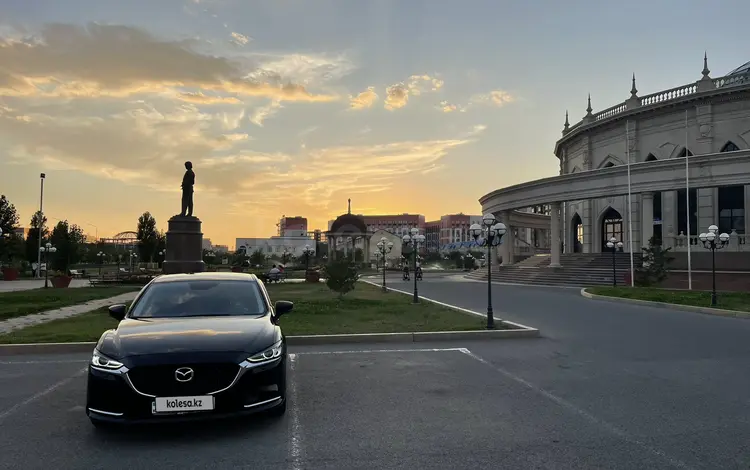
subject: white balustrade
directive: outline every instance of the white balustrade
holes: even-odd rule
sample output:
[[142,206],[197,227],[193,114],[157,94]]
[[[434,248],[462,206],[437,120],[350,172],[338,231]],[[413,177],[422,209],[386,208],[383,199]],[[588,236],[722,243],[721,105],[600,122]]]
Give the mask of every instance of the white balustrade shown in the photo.
[[[692,235],[689,237],[682,232],[680,234],[663,236],[663,247],[672,247],[672,252],[687,252],[689,242],[691,247],[691,251],[695,252],[704,245],[699,240],[697,235]],[[750,246],[747,245],[747,235],[743,234],[738,234],[733,229],[730,234],[729,243],[722,251],[743,252],[750,251]]]

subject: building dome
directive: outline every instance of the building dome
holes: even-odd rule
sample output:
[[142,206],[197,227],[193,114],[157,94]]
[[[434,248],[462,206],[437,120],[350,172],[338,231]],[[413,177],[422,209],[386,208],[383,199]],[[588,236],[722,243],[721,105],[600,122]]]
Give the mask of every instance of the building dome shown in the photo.
[[335,219],[331,226],[330,232],[338,234],[367,234],[367,226],[364,220],[360,217],[350,213],[348,213],[340,216]]
[[746,62],[746,63],[735,69],[727,74],[728,75],[744,74],[750,72],[750,62]]

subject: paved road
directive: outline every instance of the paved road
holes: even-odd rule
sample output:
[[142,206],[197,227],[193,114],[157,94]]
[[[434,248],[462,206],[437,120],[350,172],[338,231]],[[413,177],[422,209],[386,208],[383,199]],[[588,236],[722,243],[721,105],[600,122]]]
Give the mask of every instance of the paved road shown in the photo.
[[[749,361],[750,357],[750,321],[592,301],[579,297],[575,290],[493,286],[503,317],[542,328],[543,339],[403,345],[376,345],[294,348],[290,410],[284,418],[173,428],[136,429],[128,433],[99,434],[84,416],[86,355],[19,357],[0,357],[0,469],[149,468],[380,469],[442,468],[647,469],[747,469],[750,465]],[[427,276],[419,288],[429,297],[480,310],[484,308],[485,284],[459,282],[449,276]],[[381,349],[411,349],[385,353]]]
[[[0,469],[158,468],[163,469],[243,468],[284,469],[365,469],[462,468],[629,469],[700,468],[696,456],[717,458],[701,468],[733,468],[731,458],[739,456],[739,449],[729,456],[721,454],[747,437],[738,436],[717,450],[701,436],[697,444],[687,436],[642,436],[642,426],[627,419],[607,421],[600,410],[586,401],[584,407],[567,397],[565,389],[545,389],[513,372],[506,363],[541,357],[545,340],[424,344],[408,346],[371,346],[293,349],[290,400],[287,416],[208,425],[138,428],[114,434],[96,432],[84,415],[85,379],[82,374],[88,355],[13,357],[0,359],[0,426],[4,431],[0,446]],[[648,425],[661,426],[657,416]]]
[[[496,316],[540,328],[545,338],[513,348],[505,347],[493,357],[511,373],[559,396],[596,417],[614,425],[696,468],[750,468],[750,446],[746,437],[750,434],[750,321],[653,307],[646,307],[585,299],[577,289],[525,287],[494,285],[492,289]],[[482,312],[486,311],[487,283],[457,281],[453,278],[427,277],[419,285],[420,295]],[[410,290],[406,283],[394,276],[389,285]]]

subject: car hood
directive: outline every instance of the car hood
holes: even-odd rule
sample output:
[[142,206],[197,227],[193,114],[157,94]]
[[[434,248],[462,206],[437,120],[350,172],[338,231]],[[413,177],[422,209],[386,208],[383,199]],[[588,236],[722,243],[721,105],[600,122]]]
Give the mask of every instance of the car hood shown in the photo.
[[278,336],[276,326],[270,322],[270,316],[258,317],[208,317],[124,319],[116,328],[103,336],[99,345],[102,352],[119,358],[131,356],[172,353],[209,352],[256,352],[273,344]]

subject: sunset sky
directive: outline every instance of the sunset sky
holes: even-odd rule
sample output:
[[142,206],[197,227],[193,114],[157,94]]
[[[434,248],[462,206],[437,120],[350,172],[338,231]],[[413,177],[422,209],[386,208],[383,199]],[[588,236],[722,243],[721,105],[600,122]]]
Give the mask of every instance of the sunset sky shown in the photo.
[[183,161],[192,160],[196,175],[195,214],[203,220],[204,237],[232,247],[235,237],[271,236],[280,216],[306,215],[312,228],[327,228],[327,221],[346,211],[348,197],[355,213],[422,213],[429,220],[451,212],[479,213],[478,197],[500,187],[556,174],[559,166],[552,152],[568,108],[572,123],[584,116],[589,91],[595,112],[627,99],[634,71],[641,96],[700,79],[704,49],[708,51],[710,74],[717,78],[750,59],[746,30],[750,4],[745,0],[697,1],[693,0],[612,2],[595,0],[509,2],[498,0],[120,0],[0,0],[0,189],[19,209],[24,227],[39,204],[39,172],[45,172],[45,212],[51,220],[66,219],[101,237],[136,228],[138,215],[150,210],[161,229],[179,209]]

